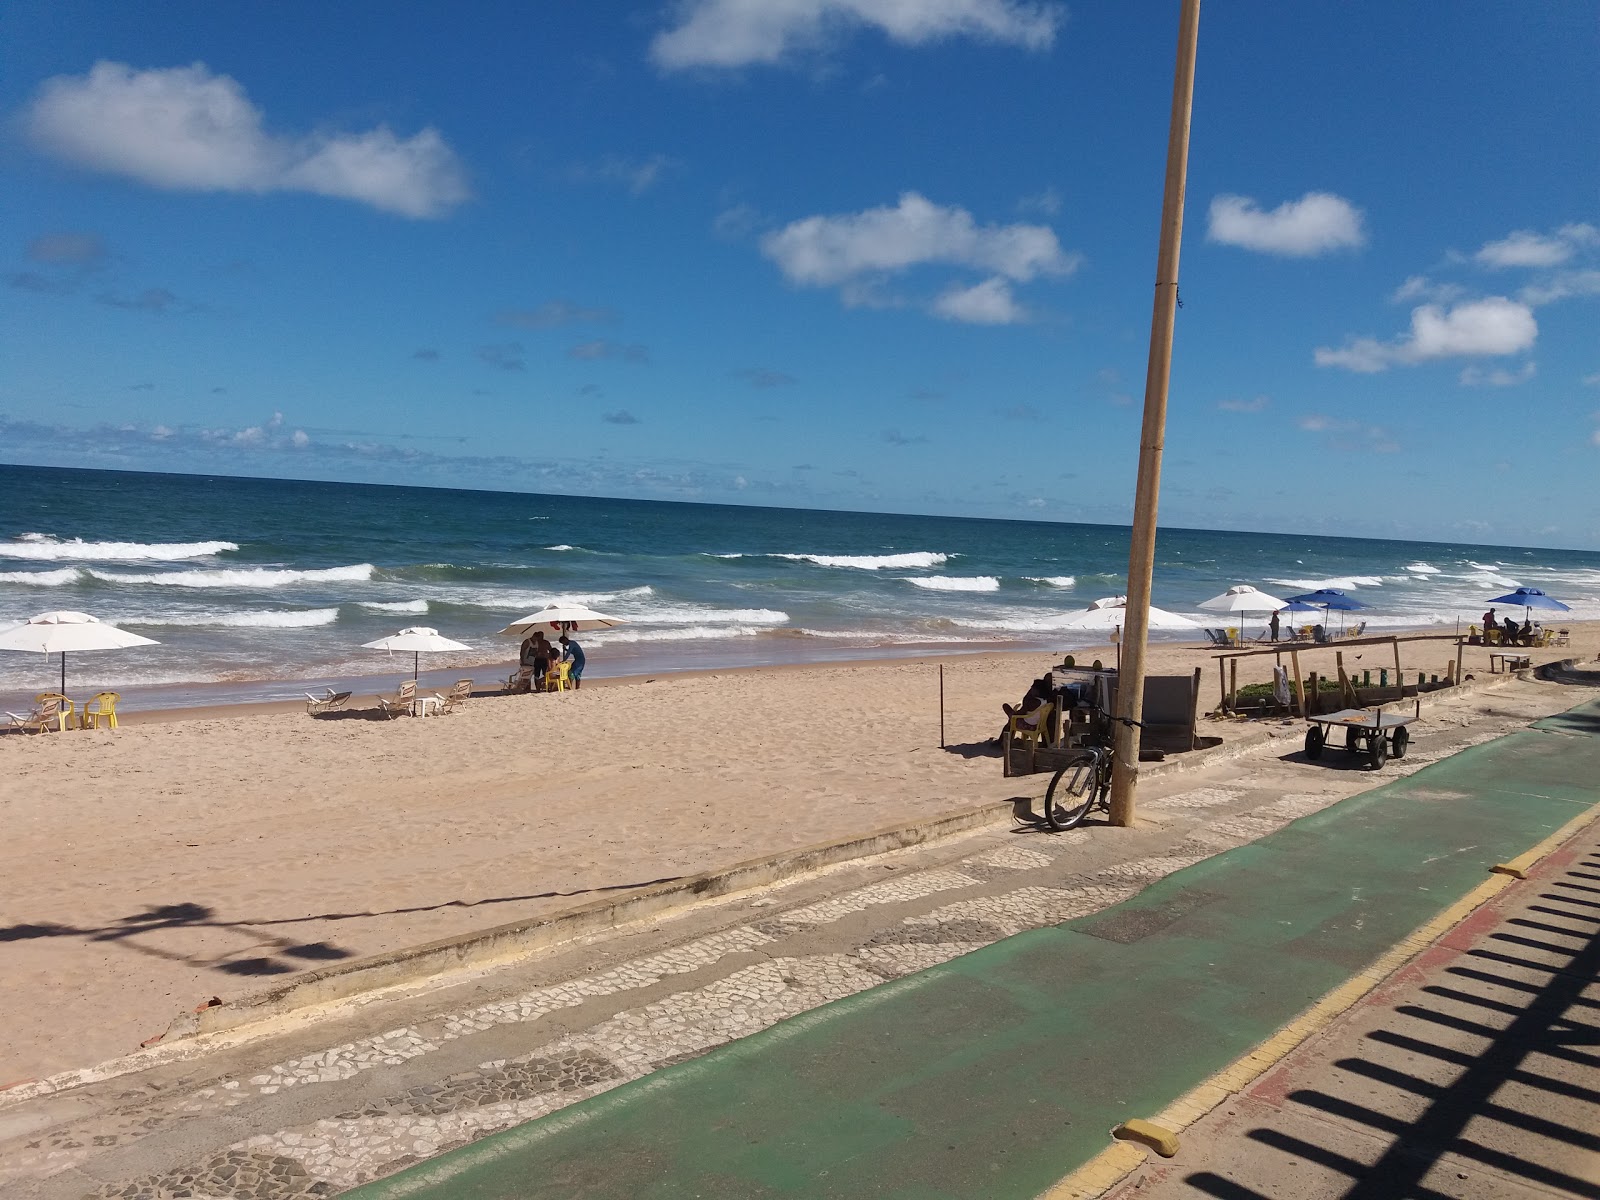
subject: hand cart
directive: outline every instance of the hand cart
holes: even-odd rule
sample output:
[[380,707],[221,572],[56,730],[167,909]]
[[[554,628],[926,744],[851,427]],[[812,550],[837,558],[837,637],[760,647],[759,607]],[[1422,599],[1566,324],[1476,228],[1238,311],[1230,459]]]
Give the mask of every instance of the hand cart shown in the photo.
[[1310,724],[1305,736],[1304,748],[1307,759],[1318,760],[1337,726],[1345,730],[1344,749],[1353,754],[1364,754],[1373,770],[1380,769],[1390,756],[1400,760],[1406,755],[1411,735],[1406,727],[1420,714],[1420,708],[1412,714],[1386,713],[1379,709],[1346,709],[1330,714],[1318,714],[1307,717]]

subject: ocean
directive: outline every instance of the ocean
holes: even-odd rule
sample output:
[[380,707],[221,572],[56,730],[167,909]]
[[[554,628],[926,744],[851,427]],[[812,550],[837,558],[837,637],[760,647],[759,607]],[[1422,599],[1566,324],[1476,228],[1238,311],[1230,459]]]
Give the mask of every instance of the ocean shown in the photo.
[[[376,689],[412,669],[409,659],[359,647],[404,626],[428,625],[474,649],[424,664],[425,679],[441,681],[469,673],[486,685],[516,653],[516,643],[495,631],[554,599],[577,599],[628,624],[583,636],[590,678],[646,672],[1007,649],[1065,651],[1106,639],[1062,627],[1072,613],[1124,589],[1129,534],[1126,527],[713,505],[480,491],[9,466],[0,468],[0,629],[49,609],[76,609],[156,640],[160,645],[70,657],[69,693],[112,687],[166,705],[299,696],[303,689],[357,681]],[[1600,553],[1163,528],[1158,538],[1155,604],[1212,626],[1227,623],[1195,606],[1236,583],[1249,583],[1278,596],[1338,586],[1366,604],[1369,629],[1453,628],[1478,619],[1487,599],[1520,585],[1536,586],[1572,606],[1571,619],[1600,618]],[[58,667],[36,655],[0,652],[0,701],[13,709],[57,679]]]

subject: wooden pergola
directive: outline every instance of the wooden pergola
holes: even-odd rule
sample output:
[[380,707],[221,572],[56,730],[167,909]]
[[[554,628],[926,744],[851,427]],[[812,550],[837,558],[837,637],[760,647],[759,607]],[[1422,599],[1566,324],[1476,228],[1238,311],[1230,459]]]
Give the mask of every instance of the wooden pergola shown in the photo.
[[1353,694],[1354,688],[1344,670],[1343,651],[1348,648],[1366,646],[1391,646],[1394,658],[1396,696],[1404,697],[1404,687],[1400,647],[1401,642],[1440,640],[1455,642],[1457,649],[1453,682],[1460,681],[1462,648],[1466,643],[1458,634],[1439,634],[1389,635],[1336,639],[1321,643],[1295,641],[1276,643],[1216,655],[1221,679],[1221,707],[1234,708],[1237,698],[1237,663],[1239,659],[1273,654],[1280,664],[1285,653],[1290,657],[1294,691],[1300,716],[1307,716],[1304,685],[1299,658],[1300,652],[1333,651],[1342,695]]

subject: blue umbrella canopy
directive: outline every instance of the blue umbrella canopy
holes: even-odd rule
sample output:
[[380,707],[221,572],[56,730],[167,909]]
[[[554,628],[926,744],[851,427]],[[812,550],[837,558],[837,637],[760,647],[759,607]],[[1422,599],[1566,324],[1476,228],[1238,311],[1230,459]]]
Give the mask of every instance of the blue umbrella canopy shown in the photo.
[[1537,588],[1520,587],[1511,593],[1486,601],[1491,605],[1503,604],[1521,606],[1528,608],[1540,608],[1561,611],[1570,611],[1570,607],[1547,595]]
[[1305,603],[1302,601],[1297,600],[1289,603],[1280,611],[1294,613],[1314,613],[1322,611],[1314,605]]
[[1355,599],[1338,589],[1325,588],[1309,593],[1289,598],[1292,603],[1302,603],[1333,611],[1355,611],[1371,607]]

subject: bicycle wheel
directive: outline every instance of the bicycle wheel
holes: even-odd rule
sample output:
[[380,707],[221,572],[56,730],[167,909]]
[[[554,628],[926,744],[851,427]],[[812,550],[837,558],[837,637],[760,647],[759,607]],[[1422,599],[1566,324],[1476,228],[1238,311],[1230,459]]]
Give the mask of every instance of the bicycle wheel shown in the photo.
[[1070,830],[1082,822],[1094,806],[1101,788],[1100,756],[1096,754],[1087,754],[1076,762],[1055,772],[1048,786],[1044,801],[1045,820],[1051,829],[1057,831]]

